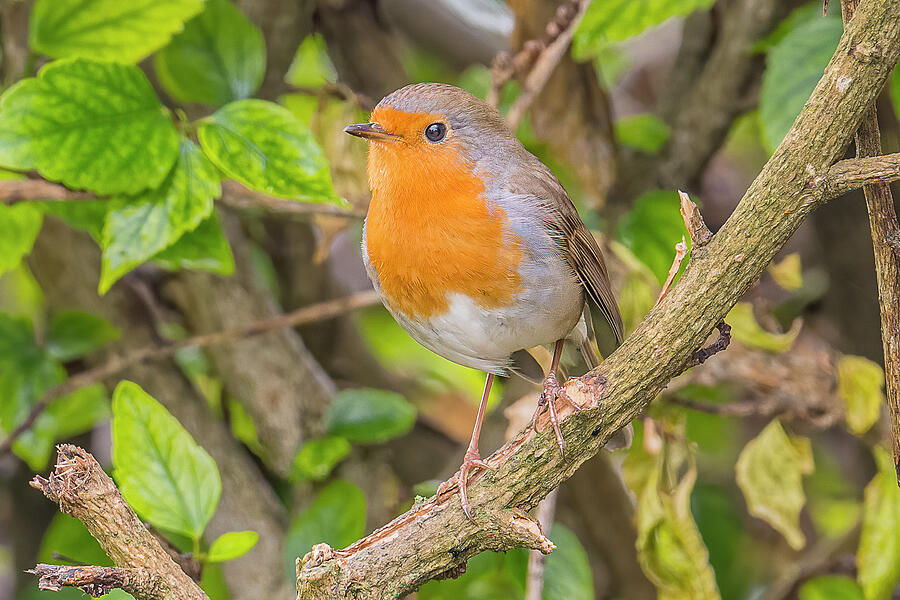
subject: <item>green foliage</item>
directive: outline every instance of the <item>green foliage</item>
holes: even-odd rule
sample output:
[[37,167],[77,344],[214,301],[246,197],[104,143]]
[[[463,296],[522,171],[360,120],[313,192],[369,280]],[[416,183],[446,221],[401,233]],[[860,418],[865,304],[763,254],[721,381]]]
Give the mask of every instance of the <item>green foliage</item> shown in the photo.
[[[22,422],[46,391],[65,380],[65,371],[57,357],[52,354],[49,348],[38,345],[29,319],[0,313],[0,430],[7,434]],[[105,389],[98,384],[80,389],[57,400],[39,416],[35,423],[14,442],[12,450],[34,470],[39,471],[47,467],[55,442],[90,430],[97,422],[108,417],[109,404]],[[97,320],[98,327],[105,329],[109,326]]]
[[712,0],[612,0],[591,3],[573,38],[573,52],[576,56],[583,57],[596,53],[606,44],[621,41],[638,34],[650,27],[657,25],[674,16],[686,15],[695,11],[709,8],[712,4]]
[[629,455],[629,484],[634,490],[637,483],[643,481],[636,490],[638,496],[636,545],[639,563],[647,576],[658,587],[660,600],[678,600],[683,598],[716,600],[720,598],[713,571],[709,563],[709,554],[691,513],[690,498],[696,478],[696,470],[691,466],[672,488],[665,483],[675,474],[679,451],[670,453],[667,448],[656,457]]
[[301,201],[341,203],[332,187],[328,165],[311,132],[286,109],[270,102],[251,99],[228,104],[201,122],[198,132],[200,142],[210,159],[229,176],[252,188],[267,193]]
[[727,315],[725,321],[732,326],[732,337],[746,345],[774,353],[780,353],[788,351],[793,345],[799,333],[802,324],[799,319],[795,321],[789,331],[780,334],[768,332],[761,327],[755,317],[752,304],[748,302],[738,302]]
[[617,299],[618,304],[625,328],[626,335],[636,327],[653,306],[657,298],[659,285],[656,275],[630,250],[624,245],[615,241],[610,241],[610,247],[613,252],[628,268],[626,275]]
[[593,600],[595,596],[593,577],[587,553],[579,541],[574,532],[560,523],[554,523],[551,529],[550,536],[558,548],[545,559],[543,600]]
[[285,80],[296,87],[315,89],[327,83],[336,81],[337,77],[336,70],[328,55],[324,39],[320,34],[314,33],[306,36],[298,48],[291,66]]
[[95,384],[81,389],[55,401],[40,415],[32,426],[15,441],[14,450],[34,471],[45,469],[52,455],[55,442],[91,430],[95,424],[109,418],[109,399],[105,387],[101,384]]
[[334,467],[350,453],[351,447],[350,443],[346,438],[338,436],[329,436],[316,440],[312,440],[304,444],[294,460],[291,478],[295,480],[302,480],[309,479],[315,481],[324,480],[330,474]]
[[110,203],[106,200],[97,200],[95,201],[65,202],[51,201],[39,203],[43,210],[44,214],[55,216],[71,227],[89,233],[93,239],[99,243],[102,237],[102,231]]
[[897,485],[896,476],[890,455],[881,448],[876,448],[874,452],[879,471],[865,489],[863,521],[857,558],[858,581],[862,588],[866,600],[885,600],[891,597],[892,592],[900,579],[900,490]]
[[669,139],[670,129],[666,123],[652,114],[641,114],[622,118],[615,122],[614,127],[615,137],[622,145],[650,154],[656,153]]
[[135,197],[120,197],[113,200],[105,222],[101,244],[103,250],[99,293],[105,293],[113,283],[130,270],[176,242],[184,234],[197,228],[213,212],[213,201],[221,192],[217,170],[192,141],[182,140],[176,165],[162,186]]
[[838,394],[846,404],[846,412],[845,419],[851,431],[858,435],[865,433],[878,419],[884,400],[882,389],[884,385],[884,370],[879,364],[860,356],[845,355],[838,361]]
[[127,381],[117,385],[113,399],[113,446],[116,482],[127,502],[144,518],[160,529],[186,535],[198,541],[214,512],[221,492],[221,482],[215,462],[165,408],[135,384]]
[[79,311],[63,311],[55,315],[51,321],[47,343],[47,350],[50,356],[64,362],[93,351],[112,341],[119,339],[120,333],[117,328],[104,319],[91,314]]
[[30,252],[42,224],[42,213],[39,207],[26,203],[8,205],[0,203],[0,275],[7,271],[16,267],[24,256]]
[[37,0],[31,15],[30,44],[33,49],[56,58],[78,57],[134,63],[166,44],[173,34],[181,30],[183,22],[204,9],[204,0],[131,0],[124,2],[117,0]]
[[835,575],[825,575],[813,578],[805,582],[799,590],[799,600],[865,600],[861,589],[853,579],[845,576]]
[[674,192],[657,190],[644,193],[635,201],[633,209],[620,220],[618,226],[618,235],[623,244],[630,249],[643,264],[650,268],[661,285],[664,281],[672,264],[675,253],[675,244],[683,239],[688,243],[689,236],[680,213],[680,204],[677,196]]
[[178,156],[178,141],[175,129],[144,74],[135,66],[98,62],[82,59],[55,61],[42,68],[38,77],[21,80],[0,96],[0,166],[23,170],[36,169],[42,176],[74,188],[84,188],[100,194],[135,193],[161,184]]
[[227,532],[218,537],[211,545],[207,555],[207,561],[212,563],[223,562],[237,558],[249,552],[256,544],[259,538],[259,534],[254,531],[242,531],[238,532]]
[[202,270],[225,276],[233,274],[235,268],[233,255],[218,216],[214,213],[204,220],[192,231],[185,234],[173,244],[153,257],[154,262],[163,267],[171,270],[184,269]]
[[284,555],[287,572],[292,578],[295,573],[295,561],[297,557],[303,557],[315,544],[325,543],[335,548],[343,548],[365,535],[366,503],[364,494],[358,487],[347,481],[335,480],[322,489],[312,504],[304,511],[292,520],[285,544]]
[[326,420],[327,431],[334,436],[341,436],[352,442],[367,444],[383,442],[404,435],[412,429],[416,416],[416,408],[397,393],[373,389],[349,389],[341,392],[334,398],[328,409]]
[[768,54],[760,94],[760,112],[763,142],[769,152],[773,152],[788,131],[824,72],[825,67],[833,54],[842,33],[841,20],[836,18],[816,18],[799,25],[772,47]]
[[219,106],[231,101],[248,98],[257,90],[263,79],[266,63],[266,50],[262,34],[229,0],[207,0],[206,10],[186,24],[183,32],[174,37],[171,42],[156,55],[155,68],[162,84],[173,97],[182,102],[197,102]]
[[813,472],[814,466],[810,443],[807,438],[790,438],[777,420],[773,420],[755,439],[749,442],[741,453],[735,468],[737,482],[745,497],[749,513],[764,520],[783,535],[791,547],[798,550],[803,548],[806,542],[799,524],[800,513],[806,501],[802,483],[803,476]]
[[780,43],[786,36],[799,27],[811,21],[822,19],[822,5],[817,2],[810,2],[793,10],[788,17],[784,19],[765,37],[755,43],[753,48],[755,52],[765,53]]

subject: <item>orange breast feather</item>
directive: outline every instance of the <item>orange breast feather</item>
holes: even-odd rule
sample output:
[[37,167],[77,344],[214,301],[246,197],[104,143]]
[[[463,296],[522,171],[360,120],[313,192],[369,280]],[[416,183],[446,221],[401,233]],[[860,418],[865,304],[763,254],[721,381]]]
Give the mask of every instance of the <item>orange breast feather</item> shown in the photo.
[[525,284],[517,269],[523,255],[523,240],[508,230],[506,214],[498,208],[490,209],[484,199],[485,186],[460,159],[458,140],[449,136],[442,144],[431,144],[415,134],[435,119],[435,115],[416,115],[382,108],[372,114],[390,131],[410,129],[409,142],[374,142],[370,144],[368,171],[372,197],[366,224],[368,256],[377,273],[383,293],[390,306],[412,318],[423,319],[441,314],[448,309],[448,295],[455,292],[467,295],[478,305],[487,309],[509,305]]

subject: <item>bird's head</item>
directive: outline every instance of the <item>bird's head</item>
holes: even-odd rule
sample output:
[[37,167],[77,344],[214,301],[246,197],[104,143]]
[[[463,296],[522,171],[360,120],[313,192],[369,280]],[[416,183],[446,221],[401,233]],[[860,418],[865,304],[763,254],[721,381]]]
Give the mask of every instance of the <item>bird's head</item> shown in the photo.
[[505,162],[517,154],[516,149],[521,147],[497,110],[468,92],[450,85],[433,83],[420,83],[404,87],[383,98],[371,113],[369,122],[347,126],[345,132],[370,141],[369,160],[369,181],[374,193],[383,188],[410,185],[419,187],[439,184],[438,178],[453,179],[453,175],[465,173],[482,177],[507,171]]

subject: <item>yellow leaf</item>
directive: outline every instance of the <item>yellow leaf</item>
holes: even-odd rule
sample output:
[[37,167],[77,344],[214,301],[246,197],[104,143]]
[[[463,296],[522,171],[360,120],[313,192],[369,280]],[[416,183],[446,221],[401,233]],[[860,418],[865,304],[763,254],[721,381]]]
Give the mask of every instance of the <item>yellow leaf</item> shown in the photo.
[[732,326],[732,337],[746,345],[756,347],[774,353],[781,353],[790,349],[796,339],[802,325],[802,320],[798,319],[794,321],[789,331],[779,334],[766,331],[758,323],[753,313],[753,308],[751,304],[746,302],[740,302],[734,306],[725,319],[728,324]]
[[882,388],[884,384],[884,371],[880,365],[863,357],[847,355],[842,357],[838,364],[838,395],[846,404],[846,422],[853,433],[859,435],[865,432],[878,420],[884,399]]
[[799,253],[791,253],[778,263],[774,263],[769,266],[768,271],[778,285],[789,291],[795,291],[803,287],[803,283],[801,259]]
[[896,476],[889,453],[880,448],[874,448],[874,454],[879,467],[878,473],[865,488],[862,530],[857,555],[858,581],[863,589],[866,600],[885,600],[891,597],[892,592],[900,577],[900,489],[897,485]]
[[805,537],[799,526],[799,515],[806,501],[802,485],[802,476],[811,473],[814,467],[809,440],[804,438],[791,439],[777,420],[773,420],[759,435],[748,443],[741,452],[736,465],[736,478],[745,498],[750,514],[764,520],[783,535],[793,549],[802,549],[805,544]]

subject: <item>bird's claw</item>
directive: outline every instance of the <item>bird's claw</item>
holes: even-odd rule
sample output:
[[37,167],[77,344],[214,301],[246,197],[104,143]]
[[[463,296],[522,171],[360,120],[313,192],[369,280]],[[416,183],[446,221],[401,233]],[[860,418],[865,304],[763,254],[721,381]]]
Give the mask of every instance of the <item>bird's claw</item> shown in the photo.
[[575,412],[581,412],[584,410],[569,397],[564,388],[559,382],[555,373],[551,372],[545,379],[543,383],[543,390],[539,399],[538,404],[532,418],[532,427],[535,432],[539,431],[537,424],[537,420],[545,405],[548,407],[550,419],[561,455],[565,456],[566,444],[561,431],[555,403],[557,399],[563,400],[574,408]]
[[472,519],[468,500],[467,489],[467,484],[470,473],[473,469],[479,469],[488,470],[492,468],[491,466],[481,459],[477,451],[467,451],[462,464],[457,472],[449,479],[440,484],[435,495],[440,496],[451,488],[455,484],[457,485],[463,510],[468,518]]

